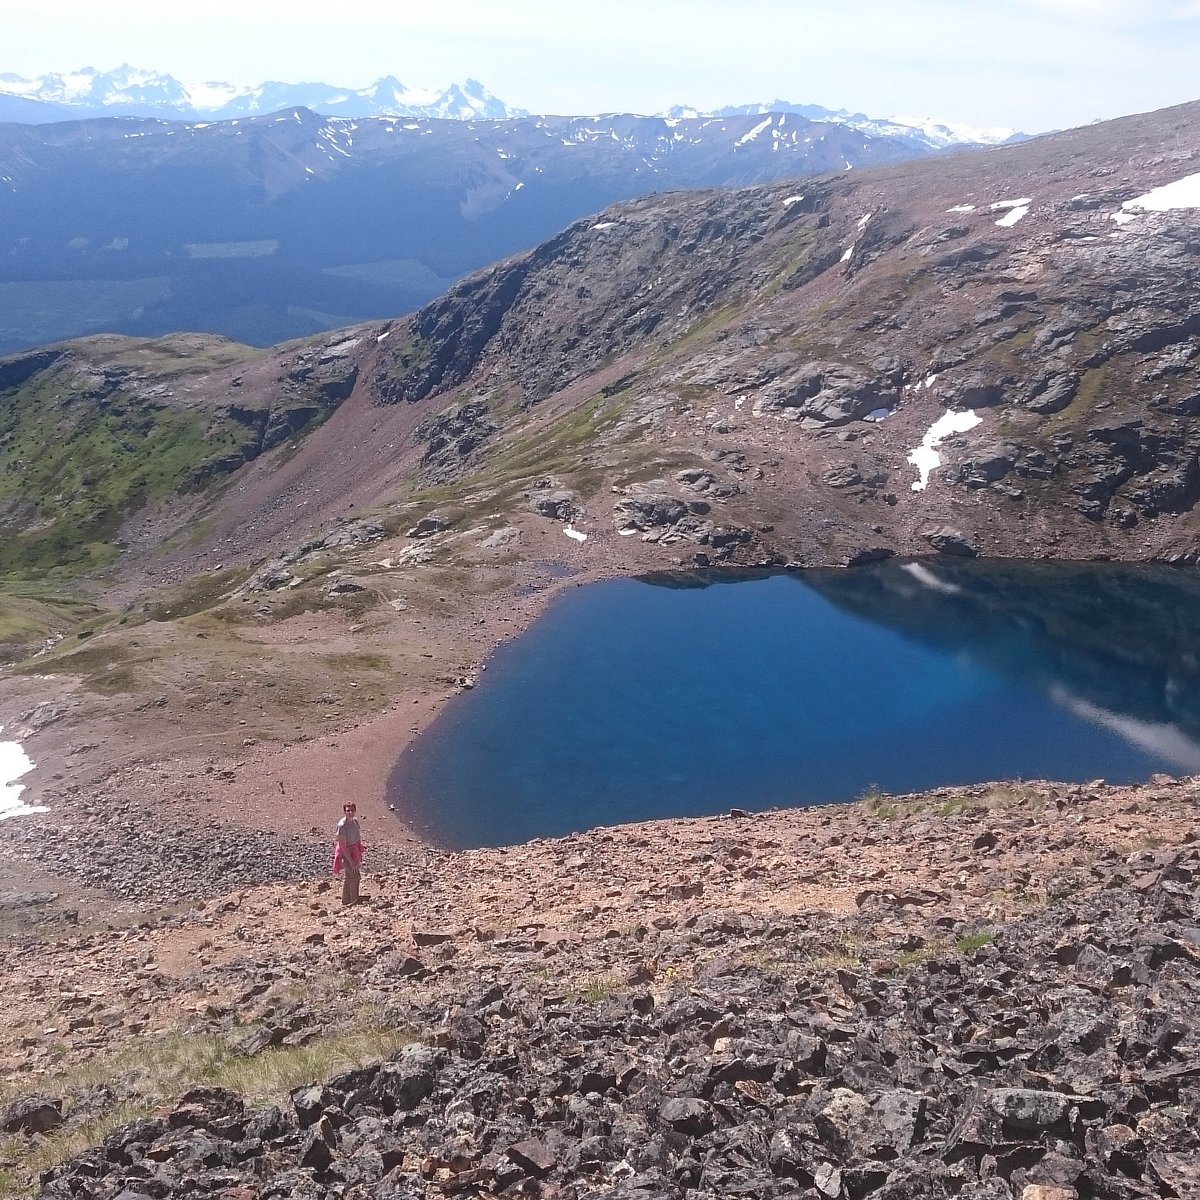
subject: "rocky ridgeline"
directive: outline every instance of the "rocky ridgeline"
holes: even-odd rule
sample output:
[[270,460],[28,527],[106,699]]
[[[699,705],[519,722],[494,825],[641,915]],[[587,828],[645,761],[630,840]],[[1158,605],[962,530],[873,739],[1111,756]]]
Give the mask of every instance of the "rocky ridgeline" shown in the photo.
[[[457,979],[456,994],[425,1005],[394,996],[389,1017],[429,1035],[393,1058],[293,1092],[288,1105],[251,1112],[229,1091],[197,1088],[169,1110],[120,1128],[95,1149],[45,1174],[43,1197],[84,1200],[219,1196],[234,1200],[298,1197],[546,1196],[628,1198],[745,1196],[909,1200],[951,1197],[1034,1200],[1195,1196],[1200,1185],[1200,1047],[1192,1017],[1200,997],[1200,851],[1188,846],[1145,852],[1098,872],[1096,892],[1064,899],[981,938],[933,950],[914,963],[838,969],[820,962],[822,920],[702,913],[669,935],[709,957],[693,980],[648,987],[654,972],[645,969],[582,997],[547,994],[500,971]],[[869,929],[876,897],[866,897],[855,923]]]

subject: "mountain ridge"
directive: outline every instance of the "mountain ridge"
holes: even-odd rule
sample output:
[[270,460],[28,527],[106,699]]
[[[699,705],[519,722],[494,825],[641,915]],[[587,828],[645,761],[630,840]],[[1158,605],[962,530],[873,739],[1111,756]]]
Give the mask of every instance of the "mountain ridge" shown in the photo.
[[[533,115],[529,110],[508,106],[474,78],[439,89],[408,87],[389,74],[359,89],[314,82],[293,83],[270,81],[244,88],[222,82],[183,83],[171,76],[123,65],[107,73],[90,67],[66,74],[52,73],[30,79],[11,73],[0,73],[0,120],[36,119],[34,105],[47,105],[46,119],[121,115],[191,120],[227,120],[302,106],[324,115],[349,117],[386,116],[466,120],[519,118]],[[732,117],[786,112],[817,121],[840,124],[874,136],[892,137],[922,149],[937,151],[951,146],[1000,144],[1028,136],[1011,128],[976,127],[936,118],[871,117],[862,112],[777,100],[767,103],[728,105],[706,110],[680,104],[658,113],[637,114],[625,110],[580,116]],[[26,117],[11,116],[5,107],[11,97],[24,101]]]
[[153,337],[188,328],[264,345],[359,321],[398,315],[432,299],[463,274],[548,239],[568,223],[617,201],[657,191],[735,185],[897,161],[924,153],[904,144],[789,114],[719,118],[527,118],[493,121],[326,117],[297,107],[275,114],[219,122],[121,118],[0,127],[0,352],[101,331]]

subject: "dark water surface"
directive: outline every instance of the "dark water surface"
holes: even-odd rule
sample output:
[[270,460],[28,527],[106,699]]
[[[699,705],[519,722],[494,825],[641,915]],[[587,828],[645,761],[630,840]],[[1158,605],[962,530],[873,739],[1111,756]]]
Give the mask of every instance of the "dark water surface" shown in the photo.
[[388,795],[428,838],[450,847],[500,845],[624,821],[847,800],[874,786],[890,792],[1013,778],[1137,781],[1157,771],[1200,773],[1200,576],[1194,571],[1085,565],[1000,564],[941,561],[834,571],[764,574],[712,573],[599,583],[560,596],[526,634],[495,652],[477,690],[455,698],[393,770]]

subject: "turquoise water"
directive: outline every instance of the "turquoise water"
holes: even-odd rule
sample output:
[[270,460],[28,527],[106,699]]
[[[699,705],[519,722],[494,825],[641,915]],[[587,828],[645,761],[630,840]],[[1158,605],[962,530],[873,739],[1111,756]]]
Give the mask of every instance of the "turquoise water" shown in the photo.
[[388,797],[430,840],[452,847],[500,845],[626,821],[849,800],[874,786],[890,792],[1013,778],[1136,781],[1156,772],[1200,772],[1200,585],[1194,572],[1104,567],[939,562],[778,574],[708,574],[603,582],[560,595],[527,633],[494,653],[477,689],[455,698],[395,766]]

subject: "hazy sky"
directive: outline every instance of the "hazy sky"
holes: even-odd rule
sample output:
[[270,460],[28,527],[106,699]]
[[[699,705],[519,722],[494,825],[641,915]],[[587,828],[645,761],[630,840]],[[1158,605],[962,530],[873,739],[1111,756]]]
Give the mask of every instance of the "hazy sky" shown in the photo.
[[873,115],[931,115],[977,124],[1008,125],[1035,132],[1200,98],[1200,0],[504,0],[2,0],[4,35],[0,69],[27,75],[128,62],[194,81],[314,80],[360,87],[387,73],[415,86],[439,86],[475,76],[509,104],[543,112],[654,111],[682,102],[703,108],[777,98],[861,110]]

